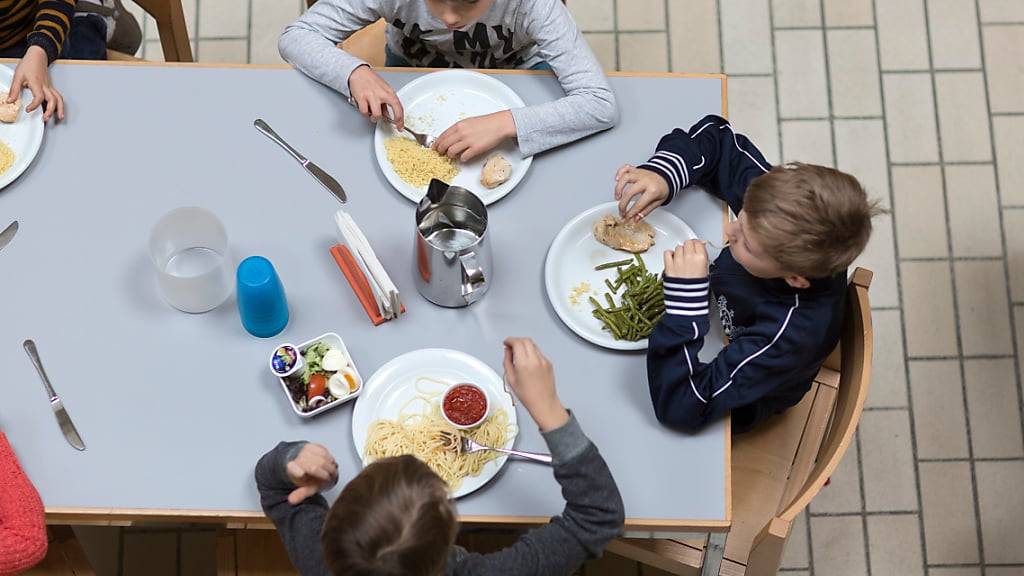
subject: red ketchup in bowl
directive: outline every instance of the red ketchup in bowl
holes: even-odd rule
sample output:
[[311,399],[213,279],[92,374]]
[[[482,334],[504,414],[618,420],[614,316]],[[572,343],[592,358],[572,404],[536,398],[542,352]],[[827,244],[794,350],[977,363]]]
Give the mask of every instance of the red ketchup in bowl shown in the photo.
[[445,394],[442,407],[445,415],[452,423],[458,426],[470,426],[480,423],[487,414],[487,399],[484,393],[474,385],[462,384],[453,387]]

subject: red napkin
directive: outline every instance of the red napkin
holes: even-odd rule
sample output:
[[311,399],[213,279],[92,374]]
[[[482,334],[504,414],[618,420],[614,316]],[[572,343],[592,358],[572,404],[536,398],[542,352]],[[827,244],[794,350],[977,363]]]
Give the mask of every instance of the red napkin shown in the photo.
[[47,550],[47,537],[43,504],[35,488],[26,476],[4,434],[0,431],[0,575],[10,575],[20,573],[35,565],[45,557]]

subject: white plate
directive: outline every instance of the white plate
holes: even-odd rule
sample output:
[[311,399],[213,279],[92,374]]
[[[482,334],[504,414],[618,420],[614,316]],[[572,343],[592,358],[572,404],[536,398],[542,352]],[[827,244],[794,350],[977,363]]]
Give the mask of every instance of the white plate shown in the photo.
[[[449,127],[462,119],[525,106],[524,102],[511,88],[491,76],[468,70],[445,70],[424,75],[403,86],[397,93],[404,106],[406,125],[411,129],[437,137]],[[509,141],[468,163],[459,163],[460,172],[449,184],[472,190],[487,205],[497,201],[509,193],[524,177],[532,162],[532,157],[523,157],[514,141]],[[374,138],[375,155],[382,172],[395,189],[413,202],[418,202],[426,192],[426,186],[418,188],[406,183],[396,174],[387,158],[383,141],[399,133],[388,122],[378,122]],[[493,189],[487,189],[479,182],[484,161],[494,153],[499,153],[513,166],[510,180]]]
[[[42,107],[37,108],[30,114],[26,114],[24,108],[32,101],[32,93],[26,89],[21,94],[21,110],[15,123],[11,124],[0,123],[0,139],[12,149],[16,156],[15,162],[7,171],[0,175],[0,189],[4,188],[21,175],[33,161],[41,145],[44,131],[44,125],[42,119]],[[6,97],[11,85],[14,73],[12,69],[6,66],[0,66],[0,96]]]
[[[602,329],[601,322],[592,315],[592,306],[587,297],[592,296],[604,304],[604,294],[608,290],[603,280],[615,278],[615,269],[595,271],[596,265],[633,257],[630,253],[613,249],[598,242],[592,235],[592,223],[606,214],[618,214],[617,202],[611,202],[588,209],[571,220],[556,236],[548,250],[545,265],[545,282],[548,298],[561,320],[579,336],[597,345],[616,350],[642,350],[648,347],[647,339],[634,342],[615,340],[610,333]],[[656,231],[655,245],[640,255],[648,269],[659,274],[664,270],[663,253],[688,239],[697,238],[691,228],[682,220],[665,210],[657,210],[645,219]],[[574,288],[584,282],[589,282],[592,292],[583,294],[576,305],[570,304],[569,297]]]
[[[467,354],[458,351],[443,349],[421,349],[396,357],[377,370],[363,386],[363,394],[356,404],[352,420],[352,434],[356,450],[365,466],[364,450],[369,424],[378,419],[396,419],[402,407],[417,394],[414,387],[417,377],[429,377],[454,383],[461,382],[470,382],[485,388],[493,408],[503,408],[508,415],[510,423],[518,430],[516,411],[499,375],[485,363]],[[504,464],[508,457],[503,456],[485,465],[480,475],[466,477],[452,496],[458,498],[473,492],[483,486],[495,476]],[[515,440],[515,434],[508,441],[505,448],[512,448]],[[438,384],[438,391],[444,390]]]

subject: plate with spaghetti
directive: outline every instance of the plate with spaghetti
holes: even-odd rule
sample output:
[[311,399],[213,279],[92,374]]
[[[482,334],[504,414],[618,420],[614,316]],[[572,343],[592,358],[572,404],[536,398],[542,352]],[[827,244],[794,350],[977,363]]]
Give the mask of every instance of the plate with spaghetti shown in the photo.
[[[410,453],[423,461],[448,483],[453,499],[475,492],[496,476],[505,463],[507,456],[494,452],[485,451],[472,454],[461,454],[449,447],[451,435],[461,433],[469,436],[481,444],[507,448],[513,447],[518,431],[516,411],[509,393],[505,391],[501,377],[485,363],[465,353],[446,349],[421,349],[396,357],[377,370],[364,384],[363,395],[356,403],[352,420],[353,441],[364,466],[383,458]],[[441,415],[441,402],[446,389],[457,383],[474,383],[486,392],[492,409],[482,424],[470,430],[458,431]]]

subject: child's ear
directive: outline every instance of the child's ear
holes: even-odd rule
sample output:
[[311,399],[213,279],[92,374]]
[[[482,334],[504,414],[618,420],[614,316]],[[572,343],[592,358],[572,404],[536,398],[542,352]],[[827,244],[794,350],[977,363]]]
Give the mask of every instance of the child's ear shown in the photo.
[[806,277],[798,275],[788,275],[784,277],[784,278],[788,285],[794,288],[799,289],[805,289],[810,287],[810,281]]

